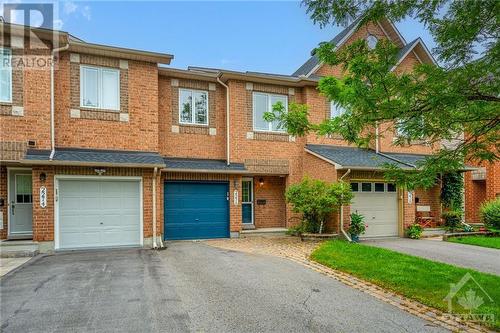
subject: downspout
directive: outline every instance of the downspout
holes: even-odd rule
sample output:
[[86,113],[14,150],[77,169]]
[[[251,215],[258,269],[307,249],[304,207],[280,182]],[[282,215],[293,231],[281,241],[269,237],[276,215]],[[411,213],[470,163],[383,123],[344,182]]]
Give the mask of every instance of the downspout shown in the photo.
[[378,155],[379,152],[379,129],[378,122],[376,122],[375,137],[375,150]]
[[51,58],[50,81],[51,79],[50,87],[51,91],[50,92],[50,123],[51,129],[50,127],[51,143],[51,152],[49,156],[49,160],[52,161],[55,154],[55,109],[54,86],[54,71],[55,53],[63,51],[69,49],[69,43],[64,46],[59,48],[56,48],[51,51]]
[[[340,229],[345,238],[350,242],[352,242],[352,240],[350,236],[345,232],[344,228],[343,219],[344,221],[343,207],[345,206],[341,205],[340,208]],[[351,173],[351,169],[348,169],[346,173],[340,178],[340,181],[342,181],[344,177],[345,177]]]
[[153,232],[153,246],[152,244],[153,249],[157,249],[158,247],[156,241],[157,236],[156,233],[156,229],[157,220],[156,215],[157,217],[156,206],[156,180],[158,168],[156,167],[155,166],[154,170],[152,182],[152,200],[153,208],[152,206]]
[[217,82],[224,86],[226,90],[226,163],[229,167],[230,163],[230,128],[229,130],[230,124],[230,106],[229,91],[229,87],[224,83],[220,80],[222,73],[220,73],[217,77]]

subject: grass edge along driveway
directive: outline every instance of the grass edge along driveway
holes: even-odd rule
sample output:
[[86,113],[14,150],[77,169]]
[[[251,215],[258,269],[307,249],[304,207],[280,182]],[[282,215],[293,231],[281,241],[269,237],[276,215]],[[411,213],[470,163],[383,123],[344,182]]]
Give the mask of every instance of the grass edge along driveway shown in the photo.
[[466,273],[470,273],[495,302],[486,302],[480,307],[481,313],[492,313],[495,317],[495,322],[492,327],[500,331],[500,277],[493,275],[417,257],[381,248],[338,240],[333,240],[324,243],[311,254],[311,259],[330,268],[345,272],[388,289],[437,309],[448,312],[447,303],[443,300],[449,292],[451,283],[458,283]]
[[466,236],[464,237],[450,237],[447,241],[455,243],[465,244],[478,246],[483,247],[498,249],[500,249],[500,237],[478,236]]

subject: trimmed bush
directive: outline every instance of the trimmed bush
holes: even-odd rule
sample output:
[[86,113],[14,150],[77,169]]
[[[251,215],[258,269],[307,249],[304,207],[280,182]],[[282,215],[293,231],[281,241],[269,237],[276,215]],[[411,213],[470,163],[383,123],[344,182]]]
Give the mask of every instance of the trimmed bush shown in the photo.
[[497,230],[500,230],[500,198],[485,203],[481,206],[480,211],[481,219],[484,224],[489,228]]

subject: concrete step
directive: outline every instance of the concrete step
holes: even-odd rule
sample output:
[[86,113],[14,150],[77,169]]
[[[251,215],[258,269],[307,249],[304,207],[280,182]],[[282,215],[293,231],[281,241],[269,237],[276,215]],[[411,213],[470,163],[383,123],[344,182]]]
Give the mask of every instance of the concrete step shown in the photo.
[[0,242],[0,257],[4,258],[27,257],[31,257],[36,256],[39,252],[39,244],[30,240],[4,240]]
[[286,228],[256,228],[258,229],[248,230],[242,230],[241,232],[241,236],[244,237],[265,237],[270,236],[268,237],[279,236],[285,236],[288,229]]
[[422,238],[427,238],[439,236],[443,236],[445,234],[446,230],[443,228],[424,228],[422,234]]

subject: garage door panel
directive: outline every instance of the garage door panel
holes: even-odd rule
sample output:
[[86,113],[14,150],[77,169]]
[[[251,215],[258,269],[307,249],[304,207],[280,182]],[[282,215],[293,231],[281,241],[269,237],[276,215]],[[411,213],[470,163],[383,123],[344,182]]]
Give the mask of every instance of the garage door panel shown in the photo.
[[394,236],[398,236],[398,215],[397,196],[395,192],[355,192],[352,204],[351,205],[351,212],[356,212],[363,215],[365,217],[364,222],[368,226],[363,237],[373,237]]
[[165,185],[165,211],[164,215],[165,219],[165,239],[191,239],[214,238],[229,237],[229,205],[227,199],[228,183],[201,183],[179,182],[167,182]]
[[59,180],[59,248],[94,248],[98,247],[140,245],[140,218],[140,182],[136,181],[106,180],[65,180]]

